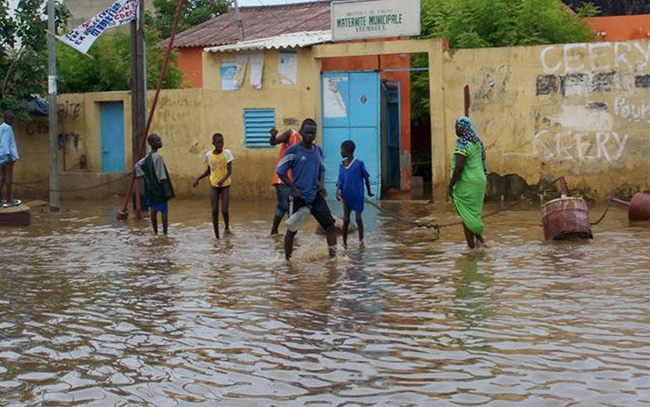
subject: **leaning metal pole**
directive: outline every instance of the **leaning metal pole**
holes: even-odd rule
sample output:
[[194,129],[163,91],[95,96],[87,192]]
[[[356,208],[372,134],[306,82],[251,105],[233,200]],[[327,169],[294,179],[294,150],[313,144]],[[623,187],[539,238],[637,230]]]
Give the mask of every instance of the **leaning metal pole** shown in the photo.
[[58,211],[60,207],[59,180],[58,167],[58,146],[59,148],[58,133],[57,80],[56,60],[55,27],[55,0],[48,0],[48,30],[50,34],[48,36],[48,78],[49,110],[48,114],[49,122],[50,171],[49,196],[49,205],[51,211]]
[[[168,65],[175,38],[175,37],[184,0],[179,0],[177,7],[170,38],[156,88],[145,129],[141,136],[139,149],[137,157],[138,160],[144,156],[146,145],[146,138],[152,123],[161,89],[163,84],[164,77],[167,70]],[[136,180],[135,171],[132,171],[131,181],[127,190],[126,196],[121,209],[118,212],[116,216],[118,220],[124,220],[128,219],[128,212],[127,208]]]

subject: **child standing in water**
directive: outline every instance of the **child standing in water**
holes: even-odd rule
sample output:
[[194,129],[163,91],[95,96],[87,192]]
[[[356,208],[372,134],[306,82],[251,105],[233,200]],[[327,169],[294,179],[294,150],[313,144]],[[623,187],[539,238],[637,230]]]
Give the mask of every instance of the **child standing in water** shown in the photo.
[[156,134],[152,134],[148,136],[147,141],[151,148],[151,152],[137,163],[135,167],[137,178],[144,178],[145,184],[145,202],[150,208],[151,220],[154,233],[158,234],[157,212],[161,213],[163,229],[163,234],[168,234],[168,206],[167,201],[171,199],[175,196],[168,172],[163,160],[162,156],[158,151],[163,145],[161,138]]
[[229,149],[224,149],[224,136],[220,133],[215,133],[212,137],[212,143],[215,150],[209,151],[205,154],[204,162],[208,165],[206,171],[195,180],[193,186],[197,187],[201,179],[209,175],[210,176],[212,211],[212,219],[215,237],[220,239],[218,222],[219,206],[219,200],[221,200],[221,211],[225,225],[224,234],[230,234],[229,223],[229,198],[231,182],[233,156]]
[[343,240],[344,247],[347,247],[347,240],[348,230],[351,212],[354,211],[356,215],[356,221],[358,228],[359,240],[362,247],[364,244],[364,228],[362,218],[362,214],[364,207],[364,179],[368,195],[370,197],[374,196],[370,188],[369,174],[366,169],[365,164],[360,160],[354,157],[354,153],[356,146],[352,140],[347,140],[341,144],[341,154],[344,160],[340,166],[336,192],[338,200],[343,202],[344,209]]

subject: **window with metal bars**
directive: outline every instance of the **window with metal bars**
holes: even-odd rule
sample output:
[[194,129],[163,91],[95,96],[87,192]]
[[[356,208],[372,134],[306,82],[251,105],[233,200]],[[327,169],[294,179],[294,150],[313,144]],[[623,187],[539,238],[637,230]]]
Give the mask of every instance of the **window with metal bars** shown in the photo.
[[259,148],[272,147],[269,143],[270,131],[276,124],[276,120],[275,109],[257,109],[244,109],[244,131],[245,147],[250,148]]

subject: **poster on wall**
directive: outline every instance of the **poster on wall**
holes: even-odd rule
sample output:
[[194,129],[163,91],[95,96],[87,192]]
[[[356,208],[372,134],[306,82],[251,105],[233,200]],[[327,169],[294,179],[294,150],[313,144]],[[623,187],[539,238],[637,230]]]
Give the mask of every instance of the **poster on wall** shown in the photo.
[[325,118],[347,118],[347,110],[344,98],[341,92],[341,82],[347,82],[348,78],[346,77],[327,77],[323,79],[323,93],[324,115]]
[[235,60],[222,61],[220,67],[221,84],[222,90],[227,91],[238,90],[242,86],[246,66],[247,58],[241,58],[239,57]]
[[250,56],[251,65],[250,68],[250,85],[258,90],[262,89],[262,82],[264,62],[264,53],[255,53]]
[[289,51],[284,51],[280,53],[278,71],[280,78],[281,84],[286,85],[297,85],[297,53]]

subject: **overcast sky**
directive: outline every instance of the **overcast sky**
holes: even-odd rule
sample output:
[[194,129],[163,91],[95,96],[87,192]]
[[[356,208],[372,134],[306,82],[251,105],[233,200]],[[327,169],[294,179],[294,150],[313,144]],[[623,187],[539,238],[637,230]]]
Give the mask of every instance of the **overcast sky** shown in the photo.
[[[316,1],[314,0],[238,0],[239,6],[252,6],[269,5],[282,4],[299,3],[303,2]],[[9,3],[11,10],[19,0],[9,0]],[[102,3],[111,4],[111,0],[106,0]],[[98,7],[98,12],[102,10],[100,10]]]
[[312,0],[238,0],[239,6],[258,6],[262,5],[283,4],[298,3],[305,2],[314,1]]

